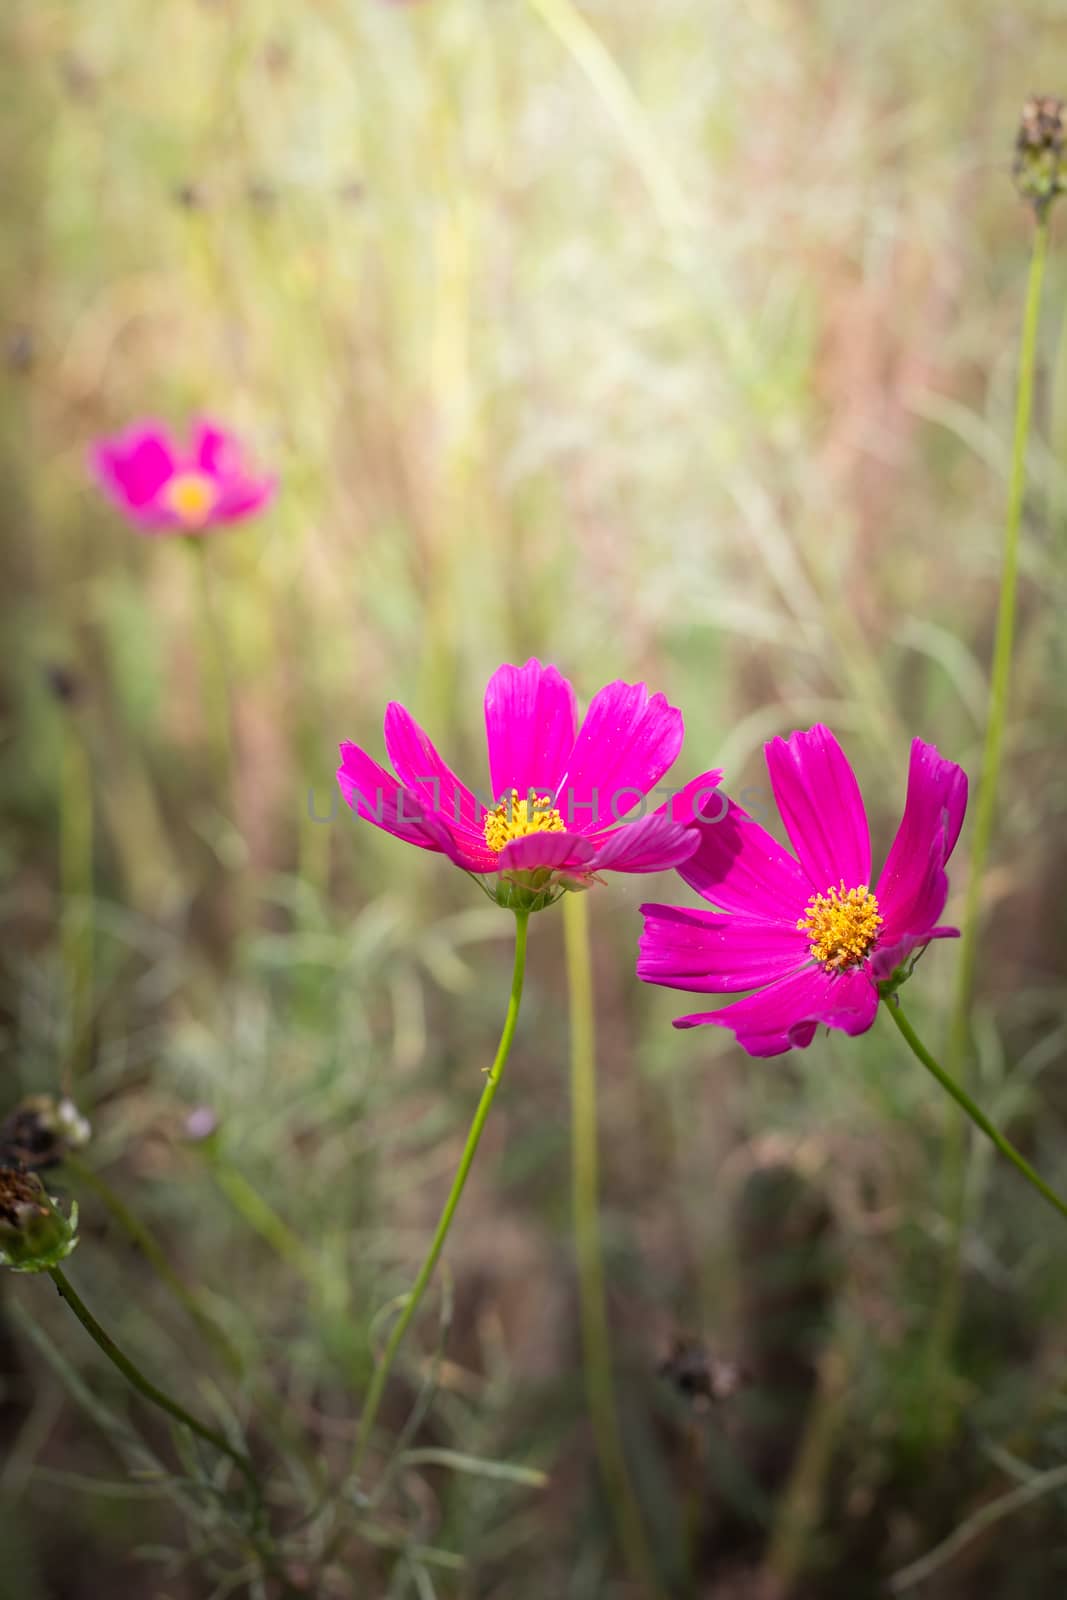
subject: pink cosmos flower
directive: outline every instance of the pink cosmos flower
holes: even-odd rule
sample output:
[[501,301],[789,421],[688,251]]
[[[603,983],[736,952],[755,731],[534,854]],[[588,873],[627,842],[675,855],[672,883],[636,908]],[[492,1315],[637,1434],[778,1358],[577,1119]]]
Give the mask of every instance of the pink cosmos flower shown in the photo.
[[213,527],[245,519],[265,507],[275,494],[276,479],[253,475],[246,466],[240,444],[232,433],[210,421],[200,421],[194,425],[191,447],[183,448],[161,424],[141,421],[116,437],[98,441],[91,450],[90,463],[95,479],[113,503],[146,532],[200,534]]
[[870,890],[871,854],[868,821],[856,777],[831,731],[818,725],[765,746],[771,785],[795,854],[790,854],[740,807],[722,797],[705,804],[698,849],[677,870],[717,911],[647,904],[637,971],[645,981],[679,989],[716,994],[757,991],[721,1009],[677,1018],[677,1028],[708,1024],[731,1028],[745,1050],[758,1057],[809,1046],[820,1023],[857,1035],[872,1026],[879,1001],[879,984],[892,977],[911,953],[935,938],[956,937],[959,930],[938,925],[949,889],[945,867],[956,842],[966,809],[967,777],[959,766],[940,757],[934,745],[913,741],[904,814],[878,883]]
[[[555,667],[531,658],[522,668],[503,664],[491,677],[484,700],[491,791],[486,805],[452,772],[412,716],[396,702],[386,708],[384,742],[395,776],[353,743],[342,743],[338,779],[345,801],[361,816],[408,843],[443,854],[467,872],[489,878],[501,903],[540,908],[568,887],[580,887],[602,871],[651,872],[680,865],[698,845],[698,807],[714,790],[721,773],[706,772],[647,815],[647,799],[680,753],[684,730],[682,714],[642,684],[610,683],[595,695],[579,728],[574,689]],[[639,808],[638,820],[622,821]]]

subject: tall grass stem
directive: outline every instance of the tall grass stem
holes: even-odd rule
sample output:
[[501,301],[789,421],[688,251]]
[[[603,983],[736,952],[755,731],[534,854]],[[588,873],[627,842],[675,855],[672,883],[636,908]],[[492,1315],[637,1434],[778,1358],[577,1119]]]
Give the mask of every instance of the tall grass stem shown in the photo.
[[213,742],[217,782],[232,812],[231,821],[237,824],[237,726],[235,698],[228,646],[210,572],[207,542],[204,536],[191,536],[185,541],[192,554],[197,575],[199,616],[202,642],[201,679],[210,738]]
[[[1026,484],[1027,455],[1034,393],[1041,300],[1047,252],[1048,226],[1047,213],[1038,216],[1033,241],[1020,343],[1014,429],[1000,587],[983,755],[975,803],[967,892],[961,926],[961,945],[947,1049],[947,1071],[957,1082],[965,1083],[971,1037],[970,1017],[975,984],[984,879],[994,827],[1007,721],[1016,621],[1019,553]],[[954,1116],[949,1121],[944,1154],[944,1192],[950,1228],[949,1254],[931,1330],[931,1361],[939,1369],[953,1342],[959,1314],[961,1243],[966,1211],[967,1161],[966,1127],[962,1117]]]
[[530,6],[575,61],[595,93],[649,191],[661,223],[673,230],[691,221],[690,208],[673,173],[663,157],[644,110],[627,79],[606,46],[572,0],[529,0]]
[[587,897],[585,893],[568,893],[562,901],[570,1020],[571,1129],[572,1200],[586,1392],[600,1470],[627,1563],[646,1595],[659,1593],[655,1562],[647,1542],[641,1510],[630,1478],[618,1421],[612,1376],[610,1335],[607,1317],[600,1220],[595,1014]]
[[89,1054],[92,1013],[94,940],[93,919],[93,811],[92,768],[82,731],[71,718],[65,729],[61,753],[59,855],[61,897],[61,947],[66,996],[67,1031],[62,1072],[62,1092],[74,1099],[77,1083]]

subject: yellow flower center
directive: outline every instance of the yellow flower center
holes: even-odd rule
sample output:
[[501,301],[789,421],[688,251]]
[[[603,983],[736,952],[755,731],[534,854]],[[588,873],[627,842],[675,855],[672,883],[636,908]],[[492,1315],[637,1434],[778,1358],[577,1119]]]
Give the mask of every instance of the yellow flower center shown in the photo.
[[499,852],[511,841],[534,833],[564,831],[565,825],[559,811],[552,806],[550,796],[520,798],[517,790],[512,790],[511,796],[501,801],[485,818],[484,830],[487,846],[495,852]]
[[879,913],[877,899],[867,887],[856,887],[846,890],[843,882],[826,893],[813,896],[807,905],[805,916],[797,921],[797,927],[808,934],[810,954],[828,970],[839,971],[861,963],[877,938],[883,919]]
[[216,489],[213,480],[206,474],[196,471],[177,473],[166,485],[161,498],[167,509],[173,513],[185,527],[194,528],[204,524],[216,504]]

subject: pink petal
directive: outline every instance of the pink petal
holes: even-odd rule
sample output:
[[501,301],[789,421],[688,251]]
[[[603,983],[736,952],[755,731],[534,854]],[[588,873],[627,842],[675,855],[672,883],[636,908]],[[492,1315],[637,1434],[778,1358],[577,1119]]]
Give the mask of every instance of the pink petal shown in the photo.
[[846,888],[869,885],[871,869],[869,827],[857,780],[837,740],[824,725],[816,725],[809,730],[771,741],[765,751],[772,788],[791,842],[816,891],[823,893],[843,880]]
[[669,816],[673,821],[686,825],[701,821],[705,815],[725,814],[726,801],[719,791],[722,774],[721,769],[712,769],[691,780],[659,807],[654,814]]
[[645,919],[636,974],[644,981],[680,989],[714,993],[734,992],[768,984],[809,962],[806,939],[795,926],[736,915],[648,903],[640,907]]
[[692,855],[699,842],[697,830],[672,821],[664,814],[657,812],[631,823],[627,823],[604,835],[590,836],[590,842],[599,845],[594,864],[594,871],[610,870],[634,873],[654,872],[677,867]]
[[201,419],[194,425],[192,440],[192,466],[218,480],[244,477],[243,451],[239,440],[231,431],[207,419]]
[[265,478],[260,480],[246,479],[233,480],[226,483],[210,519],[211,522],[234,522],[243,520],[266,508],[276,496],[277,478]]
[[573,687],[554,666],[544,666],[533,657],[522,668],[502,664],[490,680],[485,693],[485,718],[493,798],[506,799],[515,789],[523,799],[530,793],[554,795],[574,744],[576,725],[576,705]]
[[484,825],[485,809],[440,756],[428,736],[402,705],[392,702],[386,709],[384,733],[387,752],[394,768],[404,785],[420,794],[431,811],[444,813],[451,822],[461,823],[481,834]]
[[98,442],[91,451],[90,462],[97,479],[115,503],[128,512],[137,513],[148,509],[177,469],[176,452],[165,429],[153,422],[135,426],[122,435]]
[[682,879],[707,900],[721,909],[794,924],[801,918],[812,893],[812,886],[797,861],[739,805],[716,793],[703,804],[704,822],[697,827],[700,842],[694,855],[678,869]]
[[950,926],[937,926],[924,932],[903,934],[891,943],[879,943],[872,952],[870,959],[870,972],[875,982],[881,982],[891,977],[898,967],[920,946],[936,940],[960,937],[960,930]]
[[960,766],[941,758],[935,746],[915,738],[911,751],[906,802],[903,817],[875,891],[884,923],[881,943],[888,947],[906,936],[925,935],[943,912],[949,882],[944,869],[959,836],[967,804],[968,780]]
[[677,757],[684,738],[682,713],[668,704],[662,693],[649,697],[645,684],[631,685],[617,681],[600,690],[590,703],[557,793],[557,804],[567,825],[589,833],[621,819],[653,789]]
[[511,841],[496,857],[500,871],[523,871],[550,868],[558,870],[587,870],[595,855],[595,845],[583,835],[566,831],[538,831]]
[[739,1044],[752,1056],[767,1057],[810,1045],[820,1023],[855,1036],[872,1027],[879,1003],[878,990],[863,967],[839,975],[814,965],[779,979],[758,993],[713,1012],[676,1018],[675,1027],[686,1028],[704,1024],[732,1028]]
[[340,747],[342,762],[336,776],[345,801],[362,818],[373,823],[392,835],[421,848],[448,854],[452,854],[453,842],[443,823],[431,815],[419,794],[400,785],[394,776],[376,763],[363,750],[351,743],[345,741]]
[[449,842],[443,846],[445,852],[453,862],[469,872],[480,874],[494,873],[499,870],[500,854],[491,850],[486,843],[482,831],[469,829],[463,823],[457,824],[449,820],[445,824]]

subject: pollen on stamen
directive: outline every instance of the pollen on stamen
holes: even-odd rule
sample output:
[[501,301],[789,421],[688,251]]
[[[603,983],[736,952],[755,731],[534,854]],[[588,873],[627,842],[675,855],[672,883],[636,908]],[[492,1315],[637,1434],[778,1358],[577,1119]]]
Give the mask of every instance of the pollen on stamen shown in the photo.
[[809,935],[809,950],[812,957],[830,971],[841,971],[860,964],[869,953],[876,940],[884,919],[879,915],[878,901],[868,887],[862,886],[849,889],[842,882],[824,894],[815,894],[808,903],[804,917],[798,920],[797,928]]
[[536,833],[564,831],[565,825],[560,813],[552,804],[551,796],[531,796],[520,798],[517,790],[513,789],[510,796],[502,800],[485,818],[484,830],[487,846],[495,852],[500,852],[510,841]]
[[192,528],[202,526],[216,505],[216,488],[211,478],[205,473],[190,471],[176,474],[165,487],[162,494],[163,502],[185,527]]

